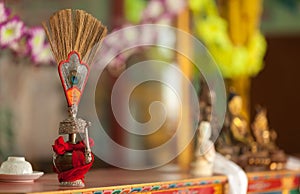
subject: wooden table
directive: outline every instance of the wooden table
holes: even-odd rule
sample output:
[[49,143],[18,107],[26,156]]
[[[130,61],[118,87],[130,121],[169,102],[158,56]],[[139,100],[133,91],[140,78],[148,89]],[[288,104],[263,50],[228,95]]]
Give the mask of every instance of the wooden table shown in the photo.
[[[227,193],[228,187],[227,178],[221,175],[217,175],[209,177],[194,177],[188,173],[183,173],[168,171],[151,170],[145,171],[131,171],[116,169],[97,169],[95,170],[91,170],[86,176],[86,187],[80,188],[61,187],[58,182],[56,174],[46,174],[33,183],[10,183],[0,182],[0,193],[53,193],[100,194],[118,194],[138,192],[146,192],[156,194],[191,194],[195,193],[202,194],[220,194]],[[300,178],[300,171],[292,171],[285,170],[281,171],[261,172],[252,172],[247,174],[249,182],[248,187],[248,193],[254,194],[258,193],[271,194],[299,194]]]
[[113,194],[128,193],[146,191],[151,191],[151,193],[161,194],[172,193],[183,193],[181,192],[212,194],[220,194],[225,193],[226,189],[227,179],[225,176],[217,175],[210,177],[205,177],[197,178],[187,173],[181,173],[155,170],[143,171],[131,171],[115,169],[103,169],[99,170],[91,170],[86,176],[85,182],[86,186],[85,188],[79,188],[61,187],[58,182],[56,174],[46,174],[33,183],[10,183],[0,182],[0,193],[83,193],[88,194],[92,193],[99,194]]

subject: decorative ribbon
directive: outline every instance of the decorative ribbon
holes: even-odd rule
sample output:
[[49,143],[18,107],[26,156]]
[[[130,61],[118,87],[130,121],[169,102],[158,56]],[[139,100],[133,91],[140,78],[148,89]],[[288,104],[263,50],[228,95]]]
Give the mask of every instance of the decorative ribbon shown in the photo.
[[[92,160],[90,163],[86,163],[85,160],[85,149],[86,147],[83,141],[81,141],[75,144],[73,144],[69,142],[65,142],[62,136],[60,136],[55,140],[55,144],[52,146],[55,153],[59,155],[63,155],[66,152],[72,152],[72,162],[73,168],[69,170],[61,172],[58,169],[54,168],[55,172],[59,174],[58,175],[59,182],[63,182],[79,180],[80,179],[83,181],[85,175],[92,165],[94,161],[94,157],[92,153]],[[92,146],[94,143],[92,139],[90,139],[90,145]]]

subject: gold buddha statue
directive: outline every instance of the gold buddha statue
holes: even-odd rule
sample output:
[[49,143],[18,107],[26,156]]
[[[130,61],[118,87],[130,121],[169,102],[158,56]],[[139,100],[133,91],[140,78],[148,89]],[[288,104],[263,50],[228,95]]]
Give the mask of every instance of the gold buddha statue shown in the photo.
[[285,166],[286,160],[286,156],[283,150],[279,149],[276,143],[277,134],[274,130],[269,128],[269,123],[267,117],[267,113],[266,109],[259,106],[258,108],[257,106],[257,112],[254,120],[252,124],[252,131],[254,135],[258,149],[262,150],[260,151],[268,152],[270,160],[269,167],[270,170],[280,170],[284,168]]

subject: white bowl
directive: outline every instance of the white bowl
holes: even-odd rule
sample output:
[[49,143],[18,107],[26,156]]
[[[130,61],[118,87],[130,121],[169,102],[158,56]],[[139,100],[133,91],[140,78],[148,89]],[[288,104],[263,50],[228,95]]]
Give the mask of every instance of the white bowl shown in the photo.
[[33,171],[32,167],[30,163],[26,161],[24,157],[8,157],[7,161],[4,161],[1,165],[0,170],[0,174],[10,174],[17,175],[32,174],[33,172]]

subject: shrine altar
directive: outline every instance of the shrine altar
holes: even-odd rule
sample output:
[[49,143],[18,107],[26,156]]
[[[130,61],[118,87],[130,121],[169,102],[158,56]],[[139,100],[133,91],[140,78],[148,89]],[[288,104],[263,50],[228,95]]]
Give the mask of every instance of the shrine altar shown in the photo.
[[[68,187],[59,186],[56,174],[46,174],[34,182],[32,183],[22,183],[0,182],[0,193],[45,193],[92,194],[109,194],[132,193],[146,192],[155,194],[182,193],[216,194],[228,193],[228,181],[225,175],[216,175],[209,177],[194,177],[188,173],[157,170],[137,171],[131,171],[116,169],[92,169],[86,176],[85,182],[86,186],[84,188]],[[299,193],[300,177],[300,171],[294,171],[282,170],[284,171],[264,172],[257,172],[247,173],[249,183],[248,188],[248,193],[265,193],[269,194],[278,193],[287,194],[285,193],[294,194]]]

